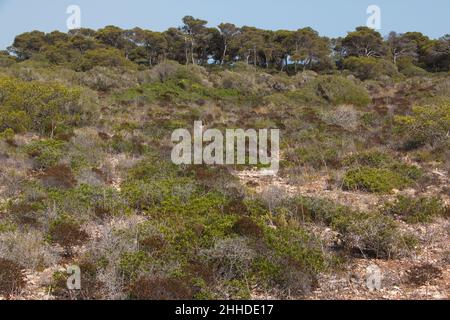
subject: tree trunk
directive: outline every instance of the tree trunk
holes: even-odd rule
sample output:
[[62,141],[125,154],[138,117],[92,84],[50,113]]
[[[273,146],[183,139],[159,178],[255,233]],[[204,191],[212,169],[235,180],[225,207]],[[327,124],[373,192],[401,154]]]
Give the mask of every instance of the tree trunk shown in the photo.
[[194,42],[192,39],[191,44],[191,48],[192,62],[195,66],[196,62],[195,64],[194,51]]
[[221,62],[221,66],[225,65],[224,64],[226,54],[228,46],[229,45],[225,44],[225,48],[223,54]]

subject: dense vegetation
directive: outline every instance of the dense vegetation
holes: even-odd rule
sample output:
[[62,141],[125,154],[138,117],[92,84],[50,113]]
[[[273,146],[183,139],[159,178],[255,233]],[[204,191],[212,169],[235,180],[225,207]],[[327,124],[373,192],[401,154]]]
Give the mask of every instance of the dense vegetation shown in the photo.
[[[160,33],[140,29],[124,30],[111,26],[97,31],[86,29],[47,33],[35,31],[17,36],[9,51],[0,54],[0,296],[19,294],[26,285],[22,270],[51,271],[53,278],[42,286],[56,298],[103,299],[206,299],[210,298],[243,299],[269,294],[279,298],[301,297],[317,287],[319,275],[338,272],[355,258],[397,259],[421,250],[421,241],[404,227],[449,218],[449,210],[444,198],[449,190],[431,171],[450,171],[450,37],[432,40],[419,33],[391,34],[386,41],[377,32],[362,27],[340,39],[326,39],[310,28],[293,31],[269,31],[223,23],[218,29],[206,27],[206,22],[186,16],[183,26]],[[364,209],[317,195],[290,194],[270,187],[260,194],[251,183],[240,181],[235,171],[249,170],[249,166],[175,166],[170,162],[171,132],[177,128],[191,128],[197,119],[210,128],[281,128],[282,163],[280,177],[296,187],[318,176],[326,178],[326,187],[333,193],[370,195],[384,202]],[[77,293],[66,289],[66,265],[81,266],[83,289]],[[334,239],[324,239],[318,229],[331,230]],[[399,194],[412,189],[421,196],[417,198]]]
[[[344,38],[330,39],[319,35],[317,31],[310,28],[304,28],[296,31],[280,30],[274,31],[245,26],[240,28],[230,23],[222,23],[216,28],[207,27],[207,21],[186,16],[181,27],[171,28],[164,32],[158,32],[136,28],[129,30],[124,30],[114,26],[108,26],[99,30],[83,29],[71,30],[68,34],[57,31],[46,34],[38,31],[28,32],[16,37],[12,46],[8,48],[9,53],[21,61],[29,59],[46,61],[55,65],[63,65],[78,71],[86,71],[98,66],[151,67],[167,59],[176,61],[181,64],[229,66],[239,61],[270,70],[286,71],[291,74],[307,70],[331,72],[336,69],[340,70],[345,69],[352,71],[361,79],[372,79],[385,75],[393,76],[399,72],[409,75],[420,75],[426,71],[437,72],[449,72],[450,54],[450,36],[446,35],[439,39],[433,40],[418,32],[409,32],[402,34],[390,33],[386,40],[378,32],[366,27],[359,27]],[[11,62],[7,52],[3,52],[2,63],[7,64]]]

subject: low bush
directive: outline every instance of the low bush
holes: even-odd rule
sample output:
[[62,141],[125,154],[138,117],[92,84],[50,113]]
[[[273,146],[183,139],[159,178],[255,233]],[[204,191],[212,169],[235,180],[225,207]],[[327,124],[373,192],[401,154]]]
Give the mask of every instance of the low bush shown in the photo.
[[150,258],[146,252],[140,251],[135,252],[127,252],[122,254],[118,263],[119,265],[119,270],[122,275],[127,279],[135,279],[139,276],[147,271],[149,267],[150,263]]
[[69,249],[74,246],[81,244],[89,238],[88,234],[82,230],[80,224],[74,219],[68,216],[63,215],[52,221],[49,228],[48,234],[49,242],[56,243],[67,249]]
[[419,106],[413,107],[411,115],[401,116],[395,116],[396,133],[404,140],[404,146],[415,146],[415,148],[428,144],[436,148],[441,147],[449,143],[450,121],[450,103],[446,102],[425,106]]
[[374,150],[372,151],[366,151],[350,155],[346,157],[343,161],[343,166],[354,167],[366,166],[370,167],[379,168],[387,167],[393,164],[395,160],[391,156],[386,153],[381,151]]
[[56,252],[49,244],[45,242],[41,233],[34,230],[29,230],[25,233],[15,230],[11,230],[0,234],[0,257],[4,257],[15,263],[24,267],[25,268],[33,270],[38,270],[52,266],[58,262],[59,258]]
[[155,277],[147,276],[143,276],[134,281],[131,285],[129,291],[129,297],[133,300],[186,300],[193,299],[194,293],[187,283],[185,279],[169,278],[165,278],[154,276]]
[[400,233],[394,220],[380,213],[352,213],[354,214],[342,215],[335,218],[333,222],[334,227],[341,233],[342,240],[345,247],[355,253],[359,253],[366,257],[371,257],[388,259],[408,254],[412,250],[416,244],[416,240],[411,236],[406,234]]
[[134,69],[137,67],[135,65],[124,57],[119,50],[112,48],[99,48],[97,49],[89,50],[79,59],[73,62],[73,68],[77,71],[86,71],[90,70],[96,66],[105,67],[125,67],[130,69]]
[[359,190],[377,193],[388,193],[395,189],[401,189],[409,185],[411,181],[398,173],[387,169],[364,167],[348,170],[345,174],[343,180],[343,187],[347,190]]
[[[52,136],[59,127],[65,125],[74,125],[88,122],[94,111],[88,108],[93,105],[87,102],[87,96],[78,88],[69,88],[57,83],[49,83],[34,81],[28,82],[10,78],[0,77],[0,104],[6,107],[7,113],[1,112],[0,119],[7,117],[7,121],[11,121],[11,126],[16,126],[15,129],[24,130],[34,130],[38,132]],[[19,117],[25,113],[22,124],[17,124]]]
[[384,152],[376,151],[368,151],[348,156],[342,163],[349,168],[344,175],[342,182],[344,189],[351,190],[359,190],[377,193],[387,193],[395,189],[401,189],[410,185],[419,180],[422,176],[422,170],[414,165],[409,165],[398,161]]
[[90,217],[95,217],[101,219],[107,219],[112,217],[125,215],[131,211],[126,200],[121,195],[118,191],[113,188],[94,186],[83,184],[71,189],[50,189],[48,197],[45,201],[46,206],[52,206],[59,214],[68,214],[77,217],[87,218]]
[[382,77],[392,77],[397,74],[397,70],[394,64],[384,59],[379,59],[371,57],[349,57],[344,60],[343,64],[345,69],[350,71],[361,80],[374,79],[378,79]]
[[59,300],[97,300],[102,299],[101,292],[103,285],[97,278],[97,266],[87,261],[82,260],[75,263],[80,267],[81,275],[81,290],[69,290],[67,287],[67,283],[69,275],[68,273],[59,271],[54,273],[52,279],[50,289],[51,287],[51,294]]
[[327,102],[333,105],[349,104],[361,107],[367,106],[372,101],[368,93],[364,87],[358,85],[349,79],[339,76],[320,76],[307,85],[307,87],[311,88],[315,91],[316,95],[322,98]]
[[44,187],[49,188],[55,188],[63,190],[69,189],[75,187],[77,183],[77,181],[74,176],[71,169],[67,166],[63,165],[59,165],[48,168],[38,176]]
[[248,241],[244,238],[232,238],[230,239],[221,239],[216,242],[213,248],[209,249],[204,249],[201,254],[204,259],[213,265],[216,270],[215,274],[220,275],[221,278],[226,280],[239,279],[245,279],[245,277],[249,271],[253,260],[257,254],[249,246]]
[[0,110],[0,132],[6,131],[8,129],[12,130],[16,133],[21,133],[27,131],[31,126],[31,119],[29,115],[24,111],[13,110],[12,108],[8,108],[2,107]]
[[438,197],[419,197],[415,198],[406,196],[398,196],[395,202],[386,205],[384,209],[386,213],[392,215],[400,217],[403,220],[409,223],[425,223],[432,222],[436,217],[443,216],[450,217],[450,207],[444,205],[444,204]]
[[35,165],[33,166],[37,169],[46,169],[57,165],[63,156],[63,152],[65,144],[63,141],[50,139],[48,140],[43,140],[32,142],[25,146],[25,150],[28,155],[33,158]]
[[352,254],[356,253],[381,258],[390,258],[408,254],[414,247],[416,243],[414,238],[407,234],[401,233],[394,219],[381,213],[375,212],[359,212],[342,205],[337,204],[329,200],[305,197],[296,197],[284,200],[275,211],[278,216],[282,212],[286,212],[291,218],[303,224],[311,221],[315,223],[323,224],[332,228],[339,233],[339,237],[342,243],[342,247]]

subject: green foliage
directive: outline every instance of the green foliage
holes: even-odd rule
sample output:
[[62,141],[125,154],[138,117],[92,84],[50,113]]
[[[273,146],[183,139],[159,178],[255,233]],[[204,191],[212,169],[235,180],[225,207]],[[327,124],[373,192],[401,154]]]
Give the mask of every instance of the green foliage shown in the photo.
[[424,77],[428,75],[428,72],[425,70],[419,67],[414,65],[410,65],[403,68],[400,72],[407,77]]
[[146,253],[141,251],[135,252],[130,252],[122,254],[121,259],[120,257],[119,264],[120,272],[128,279],[133,279],[137,277],[142,273],[146,271],[149,266],[150,262],[150,258]]
[[319,240],[306,233],[304,230],[297,228],[281,228],[276,232],[270,230],[266,230],[267,243],[282,260],[291,260],[302,267],[303,271],[315,274],[325,270],[327,266],[325,258],[320,248],[320,244]]
[[310,145],[307,147],[302,147],[296,150],[299,161],[301,165],[309,165],[315,168],[320,168],[324,166],[332,166],[337,164],[339,159],[338,150],[334,146],[330,146],[318,144],[314,145]]
[[364,167],[353,169],[347,171],[343,179],[343,187],[348,190],[359,190],[377,193],[386,193],[390,192],[394,189],[400,189],[409,185],[411,181],[397,173],[387,169]]
[[0,139],[4,139],[5,141],[10,143],[14,141],[15,133],[13,129],[9,128],[0,133]]
[[388,214],[398,216],[405,221],[409,223],[428,223],[433,221],[436,217],[443,216],[449,216],[450,212],[450,208],[445,206],[443,202],[439,198],[435,197],[427,198],[429,197],[418,197],[416,198],[404,196],[398,196],[395,202],[386,205],[384,210]]
[[0,108],[0,132],[5,130],[10,129],[17,133],[21,133],[26,131],[30,128],[31,124],[31,119],[29,115],[24,111],[19,111],[11,110],[11,108],[5,108]]
[[413,249],[416,243],[415,239],[409,235],[400,233],[394,220],[379,213],[354,213],[336,217],[333,222],[334,227],[343,235],[344,246],[350,249],[356,249],[362,254],[366,256],[372,256],[378,258],[393,258],[400,255],[406,254]]
[[353,167],[362,166],[366,166],[379,168],[389,166],[395,161],[391,156],[386,153],[379,151],[375,150],[373,151],[366,151],[348,156],[343,161],[343,165]]
[[67,213],[77,217],[90,216],[94,216],[98,218],[106,218],[116,216],[123,216],[130,212],[126,202],[118,191],[112,188],[108,188],[96,187],[84,184],[69,190],[50,190],[48,196],[47,205],[51,205],[61,214]]
[[180,80],[169,80],[163,83],[159,82],[144,85],[137,88],[128,90],[117,95],[118,101],[127,101],[139,98],[148,101],[169,102],[178,104],[187,103],[195,103],[202,104],[206,99],[223,103],[228,102],[236,102],[246,101],[245,97],[241,97],[238,90],[234,89],[214,88],[206,87],[187,79],[182,79]]
[[339,76],[321,76],[311,82],[308,86],[312,88],[316,93],[320,97],[332,105],[347,104],[352,104],[356,106],[364,107],[368,105],[371,101],[370,97],[365,88],[356,84],[352,81],[346,78]]
[[428,144],[438,147],[449,143],[450,121],[450,103],[444,102],[436,105],[422,106],[413,107],[412,114],[404,116],[396,116],[395,119],[396,128],[398,133],[404,140],[405,147],[411,148]]
[[65,142],[56,140],[50,139],[48,140],[41,140],[33,142],[25,146],[25,152],[31,157],[32,157],[35,163],[35,167],[39,169],[45,169],[49,168],[58,164],[60,160],[63,155],[63,151],[65,146]]
[[387,193],[395,189],[401,189],[410,185],[422,177],[422,171],[418,167],[401,163],[385,153],[377,151],[367,151],[365,152],[349,156],[342,162],[345,166],[350,167],[345,174],[342,181],[344,189],[351,190],[359,190],[377,193]]
[[105,67],[123,67],[133,69],[133,64],[125,58],[119,50],[111,48],[100,48],[98,49],[90,50],[86,52],[79,61],[76,61],[74,65],[74,69],[78,71],[86,71],[90,70],[96,66]]
[[386,60],[382,59],[378,59],[371,57],[350,57],[345,59],[343,63],[345,69],[347,69],[357,76],[360,80],[374,79],[378,79],[383,76],[387,76],[391,77],[397,74],[396,67],[390,62]]
[[[77,88],[68,88],[60,84],[39,82],[35,81],[29,82],[22,81],[11,78],[0,77],[0,104],[7,108],[0,110],[0,125],[10,127],[18,132],[31,129],[43,133],[53,135],[59,126],[66,124],[76,124],[86,120],[90,111],[85,110],[82,104],[82,99],[81,90]],[[19,119],[23,116],[22,123]]]
[[390,217],[377,212],[361,212],[355,211],[345,206],[337,204],[331,201],[317,198],[303,197],[296,197],[283,202],[276,210],[277,213],[286,210],[292,218],[303,223],[310,221],[327,225],[339,232],[343,247],[351,253],[356,249],[357,253],[380,258],[389,258],[398,255],[406,254],[413,249],[415,242],[409,235],[401,233],[396,222]]

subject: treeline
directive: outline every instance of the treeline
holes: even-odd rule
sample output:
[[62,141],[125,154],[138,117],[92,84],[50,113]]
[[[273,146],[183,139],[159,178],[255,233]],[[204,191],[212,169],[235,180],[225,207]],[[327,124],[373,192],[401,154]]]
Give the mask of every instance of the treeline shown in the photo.
[[207,27],[207,21],[188,16],[183,18],[182,26],[162,32],[158,32],[137,28],[126,30],[111,25],[97,31],[84,28],[65,33],[56,31],[47,34],[39,31],[27,32],[16,37],[13,44],[4,55],[10,55],[21,61],[29,59],[43,59],[53,64],[69,65],[77,71],[86,71],[97,65],[112,66],[140,65],[146,67],[150,67],[166,59],[175,60],[182,64],[214,65],[230,65],[238,61],[264,68],[294,73],[305,70],[328,71],[335,69],[350,69],[363,78],[370,78],[373,71],[388,75],[396,70],[446,72],[450,70],[450,35],[446,35],[439,39],[432,39],[418,32],[408,32],[403,34],[391,33],[385,38],[377,31],[364,27],[359,27],[345,37],[332,39],[322,36],[311,28],[305,28],[294,31],[282,30],[274,31],[245,26],[240,28],[230,23],[222,23],[216,28]]

